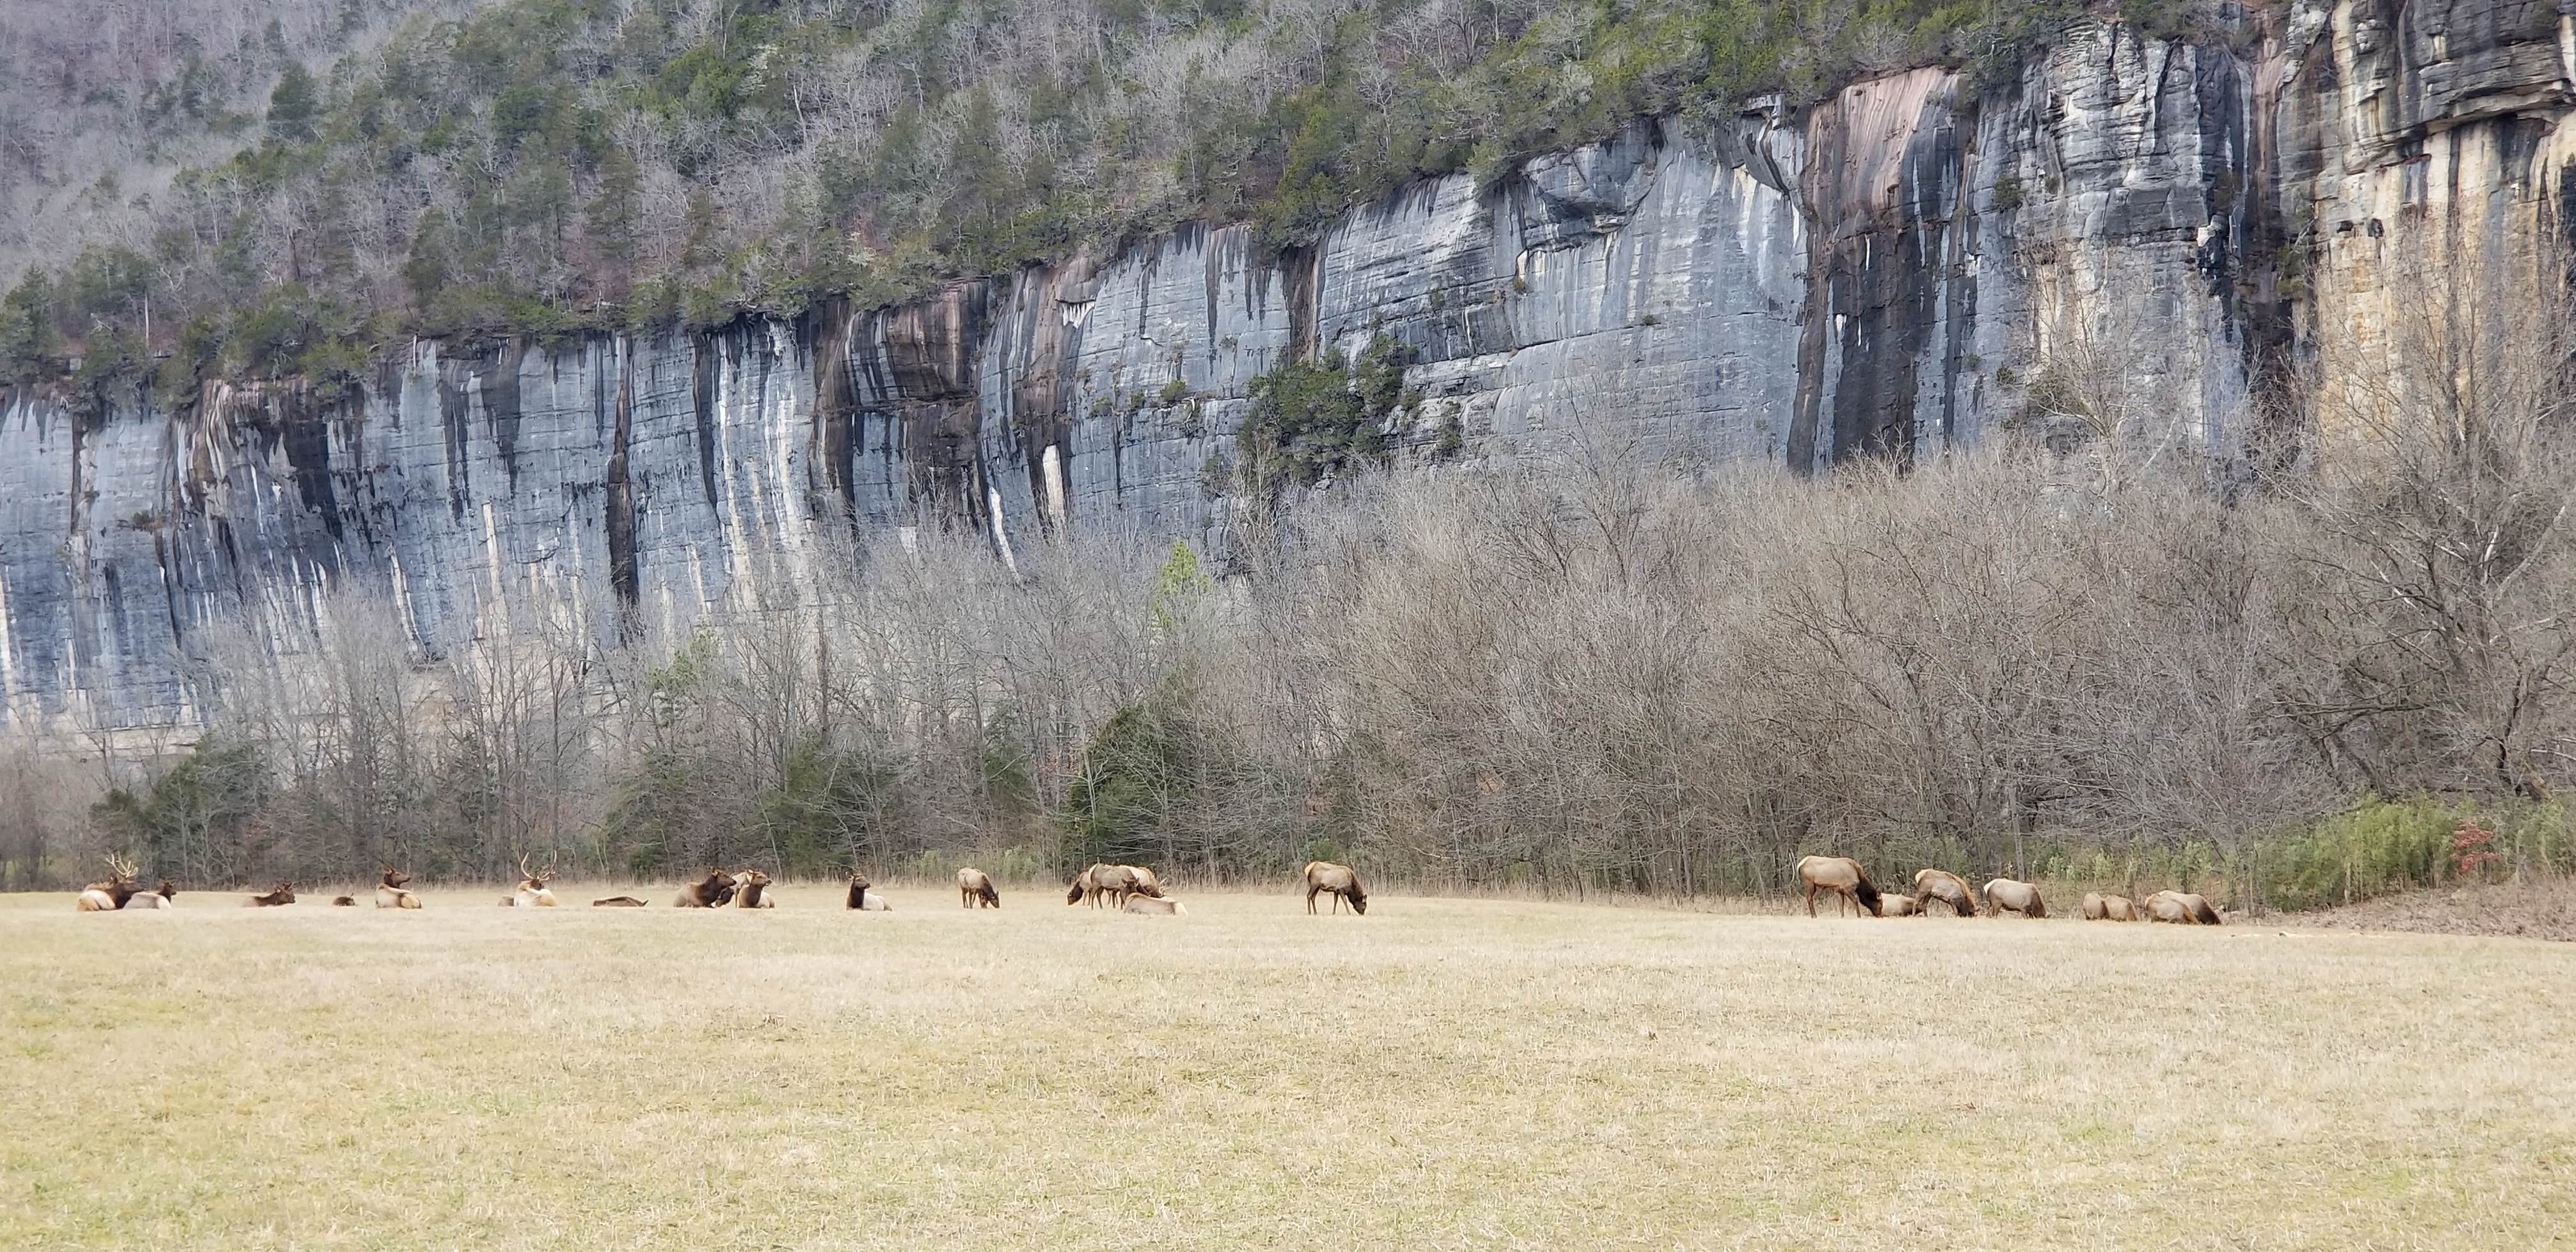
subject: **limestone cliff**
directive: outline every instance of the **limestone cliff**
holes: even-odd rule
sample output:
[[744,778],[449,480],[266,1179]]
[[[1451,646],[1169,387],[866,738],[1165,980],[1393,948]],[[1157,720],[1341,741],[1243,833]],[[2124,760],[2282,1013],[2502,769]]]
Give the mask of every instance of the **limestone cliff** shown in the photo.
[[1441,178],[1351,211],[1307,249],[1268,252],[1242,227],[1188,227],[1116,252],[973,281],[899,307],[740,323],[720,333],[600,338],[571,347],[416,345],[355,397],[320,399],[294,388],[214,389],[182,414],[135,405],[86,425],[40,393],[9,401],[0,479],[0,671],[12,726],[135,726],[188,720],[184,662],[211,621],[239,614],[274,631],[300,630],[325,588],[382,588],[429,649],[496,630],[509,603],[562,606],[602,637],[683,626],[709,604],[790,578],[854,525],[968,525],[1016,563],[1057,530],[1132,524],[1221,544],[1238,499],[1226,468],[1254,379],[1282,362],[1391,339],[1409,350],[1412,403],[1387,418],[1400,457],[1425,456],[1449,430],[1474,454],[1518,455],[1585,427],[1627,442],[1810,472],[1864,452],[1916,458],[1969,443],[2024,414],[2034,380],[2072,376],[2139,422],[2119,434],[2235,463],[2271,406],[2255,403],[2323,328],[2366,328],[2382,316],[2401,225],[2423,223],[2460,256],[2503,256],[2556,237],[2565,204],[2570,21],[2554,4],[2345,2],[2255,13],[2239,49],[2150,40],[2125,27],[2079,29],[2009,80],[1971,90],[1958,73],[1926,68],[1858,84],[1803,113],[1762,101],[1715,125],[1644,121],[1609,143],[1530,162],[1498,186]]

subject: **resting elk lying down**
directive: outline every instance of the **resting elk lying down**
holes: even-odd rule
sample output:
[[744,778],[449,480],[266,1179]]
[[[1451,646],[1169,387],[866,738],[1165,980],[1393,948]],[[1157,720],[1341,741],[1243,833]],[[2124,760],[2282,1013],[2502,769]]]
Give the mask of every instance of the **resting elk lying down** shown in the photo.
[[892,906],[883,896],[869,893],[871,883],[863,874],[854,871],[850,876],[846,897],[846,909],[856,911],[891,911]]
[[1119,907],[1121,911],[1134,914],[1172,916],[1185,915],[1186,910],[1179,901],[1164,897],[1130,894]]
[[375,893],[375,906],[381,908],[420,909],[421,905],[417,896],[405,888],[411,876],[388,866],[380,866],[382,875]]
[[712,866],[703,880],[682,887],[673,900],[673,906],[679,908],[704,908],[721,907],[729,901],[737,885],[736,877]]
[[765,892],[771,881],[764,871],[753,869],[743,871],[736,875],[737,893],[732,907],[749,909],[774,908],[774,902]]
[[2203,895],[2167,890],[2152,894],[2145,903],[2147,915],[2151,921],[2189,925],[2223,925],[2222,917]]
[[646,907],[648,902],[630,895],[621,895],[594,900],[593,907]]
[[981,907],[999,908],[998,892],[990,878],[982,871],[971,867],[959,869],[956,879],[961,895],[961,907],[969,910]]
[[1316,912],[1316,896],[1328,892],[1334,897],[1332,908],[1336,914],[1346,901],[1357,915],[1366,915],[1367,897],[1360,879],[1350,867],[1336,863],[1314,861],[1306,864],[1303,870],[1306,886],[1305,902],[1310,915]]
[[281,882],[269,893],[249,897],[245,902],[245,907],[277,907],[295,904],[296,900],[292,882]]
[[522,878],[509,903],[516,907],[557,907],[557,899],[546,884],[557,872],[552,861],[542,872],[532,872],[528,869],[527,856],[523,853],[519,858]]
[[2031,918],[2045,918],[2047,914],[2045,905],[2037,888],[2030,883],[2010,879],[1998,878],[1989,881],[1984,888],[1990,916],[1999,916],[2002,911],[2012,911]]
[[107,865],[111,872],[111,878],[86,885],[76,902],[76,912],[104,912],[121,910],[140,889],[135,880],[137,871],[132,862],[118,853],[107,856]]
[[175,908],[175,886],[171,880],[163,879],[156,890],[139,892],[130,897],[125,907],[129,911],[145,911],[171,909]]

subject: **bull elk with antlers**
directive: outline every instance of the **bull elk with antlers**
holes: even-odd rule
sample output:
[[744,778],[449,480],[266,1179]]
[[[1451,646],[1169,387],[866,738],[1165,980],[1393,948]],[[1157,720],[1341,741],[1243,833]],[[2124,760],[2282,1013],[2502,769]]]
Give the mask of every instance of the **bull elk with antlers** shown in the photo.
[[76,901],[76,912],[101,912],[121,910],[140,889],[136,881],[137,871],[133,863],[122,855],[112,853],[106,858],[111,874],[109,879],[87,884]]
[[514,893],[505,903],[515,907],[555,907],[558,902],[546,883],[555,875],[556,868],[552,860],[543,871],[534,872],[530,871],[526,854],[522,853],[519,858],[522,877]]

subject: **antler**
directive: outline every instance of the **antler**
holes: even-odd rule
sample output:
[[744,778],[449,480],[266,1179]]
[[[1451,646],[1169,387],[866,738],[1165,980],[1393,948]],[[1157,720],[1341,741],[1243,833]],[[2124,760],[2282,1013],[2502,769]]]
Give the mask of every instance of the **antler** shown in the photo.
[[136,877],[137,869],[133,862],[121,854],[110,853],[106,859],[113,879],[120,882],[132,881]]
[[534,877],[529,868],[528,861],[528,854],[523,851],[518,855],[518,862],[523,882]]

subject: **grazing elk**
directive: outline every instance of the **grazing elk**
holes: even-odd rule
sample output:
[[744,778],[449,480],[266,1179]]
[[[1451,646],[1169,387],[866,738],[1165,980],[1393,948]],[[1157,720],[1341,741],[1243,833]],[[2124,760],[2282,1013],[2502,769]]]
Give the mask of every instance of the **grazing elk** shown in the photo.
[[767,873],[754,869],[748,869],[736,875],[738,891],[733,903],[734,907],[747,909],[774,908],[774,902],[765,892],[771,881]]
[[1154,871],[1145,867],[1129,865],[1114,867],[1125,870],[1130,874],[1132,882],[1131,893],[1160,898],[1165,894],[1162,885]]
[[2015,912],[2030,918],[2046,918],[2047,911],[2038,889],[2031,883],[2004,878],[1996,878],[1988,882],[1983,889],[1987,898],[1988,916],[1998,916],[2005,911]]
[[892,911],[892,905],[881,895],[869,895],[868,888],[873,884],[861,873],[854,871],[850,875],[846,898],[846,909],[857,911]]
[[557,907],[557,900],[547,884],[557,871],[552,860],[543,871],[530,872],[526,854],[522,853],[519,858],[522,878],[509,902],[516,907]]
[[388,866],[380,866],[382,876],[375,892],[375,905],[379,908],[420,909],[421,905],[416,895],[405,888],[411,875]]
[[1914,896],[1896,893],[1884,893],[1881,898],[1880,917],[1924,916],[1923,902]]
[[1185,915],[1186,910],[1180,901],[1166,897],[1150,896],[1139,893],[1128,895],[1119,906],[1120,911],[1133,914],[1169,916]]
[[249,897],[245,903],[245,907],[277,907],[295,904],[296,900],[292,882],[281,882],[269,893]]
[[1880,914],[1881,895],[1855,859],[1841,857],[1807,856],[1800,859],[1796,866],[1797,874],[1805,886],[1806,905],[1810,916],[1815,916],[1814,898],[1820,889],[1837,892],[1837,911],[1839,917],[1844,900],[1873,917]]
[[955,877],[961,894],[961,908],[972,910],[981,907],[999,908],[998,892],[990,877],[981,870],[969,867],[960,869]]
[[1357,915],[1366,915],[1367,897],[1359,878],[1349,866],[1313,860],[1304,866],[1303,873],[1306,885],[1305,901],[1310,915],[1316,913],[1316,897],[1321,893],[1330,893],[1334,898],[1333,910],[1337,913],[1346,901]]
[[109,879],[87,884],[76,901],[76,912],[120,911],[140,889],[136,882],[136,866],[120,854],[111,854],[106,858],[111,874]]
[[2143,921],[2143,911],[2126,897],[2087,892],[2081,900],[2081,915],[2084,920]]
[[593,907],[610,907],[633,908],[647,907],[647,902],[631,895],[621,895],[593,900]]
[[705,908],[722,907],[729,902],[737,886],[736,877],[712,866],[703,880],[682,886],[673,901],[673,908]]
[[1964,879],[1947,871],[1927,868],[1918,871],[1914,878],[1918,907],[1927,906],[1932,901],[1937,900],[1949,905],[1954,916],[1963,917],[1978,913],[1978,906],[1973,893]]
[[[1119,907],[1129,895],[1140,892],[1142,888],[1136,871],[1131,867],[1095,863],[1079,874],[1072,880],[1067,899],[1068,905],[1087,901],[1096,909],[1106,898],[1112,908]],[[1158,885],[1154,894],[1160,894]]]
[[2203,895],[2166,890],[2150,896],[2145,903],[2148,919],[2157,922],[2187,925],[2223,925],[2222,917]]

